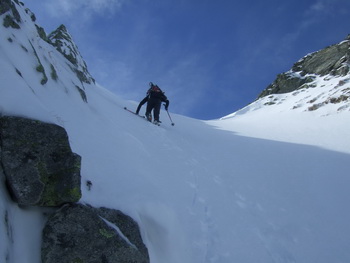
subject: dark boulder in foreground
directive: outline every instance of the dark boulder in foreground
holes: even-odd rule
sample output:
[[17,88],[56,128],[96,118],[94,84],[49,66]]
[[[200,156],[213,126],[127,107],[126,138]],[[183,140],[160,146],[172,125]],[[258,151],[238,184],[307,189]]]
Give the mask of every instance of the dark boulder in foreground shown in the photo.
[[30,206],[59,206],[65,203],[76,202],[81,198],[81,191],[80,187],[81,183],[80,168],[81,160],[80,156],[72,152],[66,131],[61,127],[56,125],[19,117],[0,117],[0,124],[1,152],[1,162],[6,178],[7,185],[12,197],[19,205]]
[[111,262],[116,263],[149,263],[148,251],[142,241],[138,226],[134,220],[119,211],[105,208],[96,208],[79,204],[67,204],[50,217],[43,231],[42,252],[42,263],[65,263],[69,262],[80,263],[94,263],[98,262],[103,263]]

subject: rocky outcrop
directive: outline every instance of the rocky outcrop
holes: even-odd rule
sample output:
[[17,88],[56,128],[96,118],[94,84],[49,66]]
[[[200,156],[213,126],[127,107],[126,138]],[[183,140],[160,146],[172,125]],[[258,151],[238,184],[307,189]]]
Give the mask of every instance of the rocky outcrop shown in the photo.
[[[149,263],[148,251],[142,240],[139,228],[136,222],[130,217],[117,210],[105,208],[94,208],[90,206],[75,203],[81,198],[80,181],[80,169],[81,157],[72,152],[69,145],[67,133],[63,128],[56,125],[19,117],[0,117],[0,179],[6,178],[7,187],[15,202],[22,206],[60,206],[60,208],[54,209],[43,230],[42,249],[42,263],[65,263],[69,262],[78,263],[112,262],[117,263]],[[6,217],[6,223],[10,222],[12,218]],[[7,238],[11,238],[8,233]]]
[[72,152],[69,143],[67,133],[62,127],[55,125],[18,117],[0,117],[0,123],[1,127],[0,131],[1,145],[1,164],[3,168],[9,190],[13,198],[18,204],[26,206],[58,206],[68,202],[76,202],[81,198],[80,181],[80,168],[81,160],[80,156]]
[[344,76],[349,74],[350,68],[350,34],[344,41],[308,55],[303,58],[293,65],[292,69],[285,73],[278,75],[275,81],[266,88],[257,98],[261,98],[273,94],[279,94],[291,92],[299,89],[313,87],[309,85],[315,78],[315,76],[323,76],[327,75],[334,76]]
[[[11,114],[12,106],[3,111],[0,104],[0,214],[1,218],[0,229],[0,262],[13,262],[19,258],[16,254],[23,250],[39,249],[28,254],[35,254],[35,262],[41,262],[37,257],[40,252],[37,235],[41,233],[44,220],[48,220],[43,235],[42,254],[43,262],[67,262],[72,263],[95,262],[149,262],[148,252],[142,241],[138,225],[129,217],[118,211],[105,208],[97,208],[76,204],[81,198],[80,156],[72,152],[66,131],[61,127],[39,121],[16,117],[2,117],[1,113]],[[7,89],[15,90],[19,83],[25,83],[33,94],[37,95],[49,93],[56,88],[55,94],[66,94],[68,100],[72,99],[78,92],[84,102],[88,102],[86,88],[95,88],[94,82],[83,59],[65,26],[61,26],[50,35],[46,35],[45,30],[35,23],[36,16],[18,0],[0,0],[0,25],[5,33],[1,41],[4,42],[4,53],[12,54],[12,50],[18,56],[10,56],[4,65],[7,69],[4,74],[12,71],[18,74],[7,81]],[[28,231],[23,223],[28,220],[32,229]],[[90,181],[89,190],[94,190]],[[28,258],[27,262],[32,262],[33,258]],[[27,206],[36,206],[33,210]],[[23,56],[24,60],[16,59]],[[16,219],[19,215],[21,219]]]
[[56,30],[49,34],[48,38],[50,44],[54,46],[59,52],[65,56],[67,60],[71,62],[71,68],[75,73],[80,81],[88,84],[95,83],[95,81],[92,77],[88,71],[87,66],[80,53],[77,47],[68,31],[64,25],[60,25]]
[[1,15],[9,11],[12,7],[12,1],[10,0],[2,0],[0,3],[0,15]]
[[138,226],[133,219],[125,215],[119,211],[105,208],[95,208],[79,204],[63,205],[63,207],[50,217],[43,231],[42,258],[42,263],[64,263],[68,262],[83,263],[107,262],[120,263],[149,263],[148,251],[142,241]]
[[327,74],[335,76],[337,75],[341,76],[345,76],[349,71],[350,55],[350,34],[345,40],[340,43],[326,48],[314,53],[310,54],[293,65],[292,71],[297,72],[301,72],[302,77],[308,74],[313,74],[323,76],[327,75]]
[[[21,18],[19,13],[16,8],[14,3],[10,0],[1,0],[0,5],[0,15],[7,13],[3,20],[3,26],[7,27],[5,28],[11,27],[17,29],[19,29],[20,28],[19,23],[21,22]],[[17,1],[13,1],[17,4],[19,4],[19,2]]]
[[87,97],[85,92],[84,83],[91,84],[95,83],[94,78],[90,74],[88,70],[87,66],[80,53],[77,46],[74,42],[66,27],[63,25],[61,25],[47,37],[47,41],[57,49],[70,63],[67,63],[71,70],[73,71],[80,82],[80,85],[75,84],[75,87],[81,96],[82,100],[87,103]]
[[15,7],[14,6],[14,5],[11,0],[2,0],[0,3],[0,15],[2,15],[11,10],[16,10],[15,12],[18,13]]
[[265,97],[265,96],[273,94],[280,94],[292,92],[301,88],[306,87],[307,83],[311,83],[314,79],[314,77],[312,76],[307,76],[307,77],[296,74],[292,72],[286,72],[288,73],[279,74],[274,82],[267,87],[258,97],[259,98]]

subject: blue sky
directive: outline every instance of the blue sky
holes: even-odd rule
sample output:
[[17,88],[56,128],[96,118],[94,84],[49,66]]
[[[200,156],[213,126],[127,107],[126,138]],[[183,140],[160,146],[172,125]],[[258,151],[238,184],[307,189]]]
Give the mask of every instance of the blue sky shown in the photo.
[[90,72],[98,83],[124,99],[139,101],[144,97],[150,81],[159,85],[166,93],[170,101],[169,111],[204,120],[219,118],[240,109],[256,99],[259,93],[275,79],[276,75],[290,69],[295,62],[305,55],[341,41],[350,33],[350,0],[344,0],[171,0],[24,0],[25,5],[36,14],[37,22],[49,33],[61,24],[65,24],[87,63]]

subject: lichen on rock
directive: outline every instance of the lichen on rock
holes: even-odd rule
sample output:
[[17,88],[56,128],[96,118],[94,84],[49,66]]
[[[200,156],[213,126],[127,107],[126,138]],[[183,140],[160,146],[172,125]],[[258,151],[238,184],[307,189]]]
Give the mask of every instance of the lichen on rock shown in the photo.
[[80,171],[81,157],[71,151],[67,133],[62,127],[56,125],[19,117],[10,117],[6,116],[0,118],[1,154],[1,162],[6,178],[8,186],[14,200],[21,205],[42,206],[58,206],[68,202],[76,202],[81,198],[80,181]]

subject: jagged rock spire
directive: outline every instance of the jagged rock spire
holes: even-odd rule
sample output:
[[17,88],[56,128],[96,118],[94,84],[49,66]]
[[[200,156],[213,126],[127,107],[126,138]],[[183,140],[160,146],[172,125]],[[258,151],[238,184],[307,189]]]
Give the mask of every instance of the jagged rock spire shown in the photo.
[[[91,84],[96,82],[88,71],[87,66],[78,49],[67,29],[64,25],[60,26],[48,36],[46,34],[44,29],[35,23],[36,19],[35,15],[27,8],[25,8],[23,3],[17,0],[0,0],[0,15],[3,15],[1,23],[5,28],[9,28],[9,27],[20,30],[23,23],[27,23],[30,26],[34,26],[37,32],[39,37],[54,47],[69,61],[66,62],[81,82],[81,85],[77,84],[75,85],[84,86],[84,83]],[[36,55],[41,68],[37,68],[39,72],[45,72],[45,68],[40,61],[38,56]],[[47,76],[45,76],[41,84],[47,83]],[[32,41],[29,41],[31,44],[35,54],[36,52],[35,47],[32,45]],[[84,88],[79,87],[79,92],[82,92]],[[8,37],[9,41],[13,41],[12,37]],[[24,12],[20,11],[23,7]],[[29,16],[27,17],[20,17],[22,16]]]
[[77,46],[74,42],[65,25],[61,24],[56,30],[49,34],[48,39],[51,44],[56,47],[57,50],[61,53],[75,66],[73,69],[76,73],[81,81],[86,83],[90,83],[95,82],[94,80],[88,71],[87,66],[80,53]]
[[62,24],[54,31],[48,36],[50,43],[57,48],[57,50],[65,56],[72,64],[77,66],[78,64],[78,60],[80,56],[80,54],[77,47],[74,43],[71,36],[68,32],[65,26],[65,25]]

